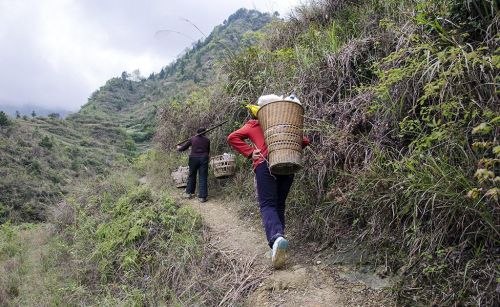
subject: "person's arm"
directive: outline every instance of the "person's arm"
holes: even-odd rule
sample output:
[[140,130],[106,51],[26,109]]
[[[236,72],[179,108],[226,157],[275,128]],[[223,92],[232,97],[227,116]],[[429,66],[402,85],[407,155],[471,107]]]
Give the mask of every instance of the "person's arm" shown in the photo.
[[186,150],[192,145],[191,140],[191,139],[189,140],[181,146],[179,145],[177,146],[177,150],[181,152]]
[[244,141],[244,140],[248,138],[248,129],[249,129],[247,125],[244,125],[244,126],[237,130],[231,133],[227,138],[227,140],[231,147],[233,147],[233,148],[244,156],[248,158],[252,158],[252,154],[254,150],[251,146]]

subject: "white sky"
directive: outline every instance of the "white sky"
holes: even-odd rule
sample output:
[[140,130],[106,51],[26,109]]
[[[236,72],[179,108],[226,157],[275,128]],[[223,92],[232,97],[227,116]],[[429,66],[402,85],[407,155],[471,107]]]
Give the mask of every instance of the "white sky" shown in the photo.
[[195,28],[183,19],[188,19],[208,35],[215,26],[220,24],[239,8],[257,9],[263,12],[278,12],[285,17],[292,7],[304,2],[303,0],[147,0],[143,1],[131,0],[0,0],[0,105],[10,105],[14,106],[29,105],[70,110],[75,111],[86,102],[91,93],[112,77],[120,75],[123,70],[130,72],[139,68],[143,76],[148,76],[152,71],[156,72],[176,58],[185,48],[190,46],[192,42],[184,36],[172,33],[155,37],[155,32],[159,30],[177,31],[197,40],[202,36]]

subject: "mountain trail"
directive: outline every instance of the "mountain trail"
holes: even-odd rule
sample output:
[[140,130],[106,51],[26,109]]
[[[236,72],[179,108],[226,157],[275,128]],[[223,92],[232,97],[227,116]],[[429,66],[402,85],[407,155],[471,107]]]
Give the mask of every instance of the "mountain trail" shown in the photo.
[[174,196],[182,204],[190,207],[200,214],[205,224],[219,241],[219,248],[223,250],[232,250],[238,254],[241,261],[252,261],[257,270],[263,272],[265,277],[254,292],[247,297],[246,305],[253,306],[395,306],[388,290],[370,288],[370,283],[352,276],[361,276],[350,267],[339,265],[334,266],[326,264],[314,257],[313,252],[308,252],[301,248],[293,245],[293,238],[291,241],[290,258],[285,268],[281,270],[274,270],[271,266],[269,250],[262,227],[250,221],[242,221],[237,214],[237,209],[227,202],[214,198],[205,203],[201,203],[196,199],[187,200],[181,198],[181,192],[177,192]]

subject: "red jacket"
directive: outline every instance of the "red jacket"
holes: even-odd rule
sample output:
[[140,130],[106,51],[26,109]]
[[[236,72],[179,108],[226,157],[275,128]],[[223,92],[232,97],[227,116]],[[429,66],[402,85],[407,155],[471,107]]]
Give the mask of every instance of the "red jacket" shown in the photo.
[[[255,149],[261,149],[261,156],[257,159],[253,161],[253,165],[254,169],[261,163],[265,161],[263,157],[267,158],[268,154],[268,149],[265,143],[264,136],[263,132],[258,121],[253,119],[248,121],[239,129],[231,133],[227,138],[228,142],[235,150],[239,152],[246,157],[250,159],[252,158],[252,154]],[[305,137],[303,139],[303,148],[309,144],[309,140]],[[248,139],[253,143],[254,148],[244,141]]]

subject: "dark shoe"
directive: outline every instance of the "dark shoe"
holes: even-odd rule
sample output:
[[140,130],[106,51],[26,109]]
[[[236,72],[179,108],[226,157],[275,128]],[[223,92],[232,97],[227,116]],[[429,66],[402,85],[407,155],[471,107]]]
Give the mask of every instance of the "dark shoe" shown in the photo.
[[202,203],[207,202],[207,198],[199,198],[199,201]]
[[187,193],[185,193],[183,197],[185,199],[192,199],[193,198],[193,194]]

